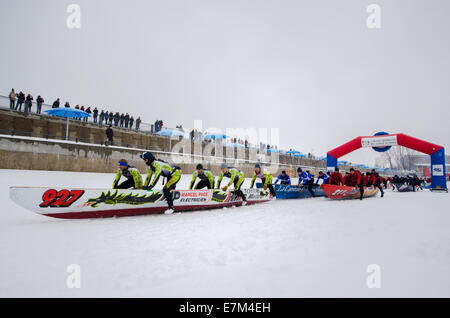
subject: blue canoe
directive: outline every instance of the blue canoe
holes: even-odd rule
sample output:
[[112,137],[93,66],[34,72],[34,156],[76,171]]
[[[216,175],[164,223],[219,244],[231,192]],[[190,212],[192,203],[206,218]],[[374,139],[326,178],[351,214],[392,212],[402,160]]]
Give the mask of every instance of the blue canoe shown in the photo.
[[[277,199],[283,199],[306,198],[311,198],[312,196],[306,187],[301,187],[294,185],[287,185],[275,184],[274,187]],[[322,188],[318,185],[313,185],[312,189],[316,197],[321,197],[326,195]],[[262,188],[262,183],[257,183],[256,186],[258,188]]]

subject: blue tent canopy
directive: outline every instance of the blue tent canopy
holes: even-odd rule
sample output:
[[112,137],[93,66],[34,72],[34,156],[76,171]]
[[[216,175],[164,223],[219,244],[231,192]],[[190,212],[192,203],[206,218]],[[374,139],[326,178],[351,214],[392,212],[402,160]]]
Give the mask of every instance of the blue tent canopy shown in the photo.
[[172,129],[165,129],[156,133],[156,135],[172,137],[183,137],[185,136],[184,132],[178,130]]
[[69,108],[63,107],[65,108],[56,108],[43,111],[45,112],[49,115],[63,117],[63,118],[67,118],[66,135],[66,140],[68,140],[69,134],[69,118],[81,118],[90,117],[91,115],[82,110]]

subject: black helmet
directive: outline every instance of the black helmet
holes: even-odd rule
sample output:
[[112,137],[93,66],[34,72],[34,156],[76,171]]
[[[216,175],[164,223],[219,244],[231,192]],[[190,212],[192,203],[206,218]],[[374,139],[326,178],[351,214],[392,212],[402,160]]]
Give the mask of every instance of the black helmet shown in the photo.
[[202,164],[198,164],[196,167],[196,171],[197,170],[203,169],[202,170],[204,169]]
[[297,172],[303,172],[303,170],[299,167],[297,170]]
[[261,168],[260,164],[258,162],[256,165],[255,163],[255,168]]
[[149,163],[152,163],[155,159],[155,158],[151,152],[144,152],[144,153],[140,155],[140,158],[144,160],[149,160],[148,164]]

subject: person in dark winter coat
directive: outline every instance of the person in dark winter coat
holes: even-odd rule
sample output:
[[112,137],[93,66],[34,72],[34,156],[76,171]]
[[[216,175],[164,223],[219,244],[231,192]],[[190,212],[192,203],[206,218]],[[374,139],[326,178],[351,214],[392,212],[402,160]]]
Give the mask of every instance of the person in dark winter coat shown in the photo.
[[109,143],[109,145],[113,145],[113,138],[114,134],[113,132],[112,125],[108,125],[110,126],[106,129],[107,142],[107,146]]
[[132,129],[134,123],[134,119],[132,115],[130,118],[129,125],[129,129]]
[[97,123],[98,113],[98,109],[95,107],[93,111],[93,117],[94,123]]
[[139,116],[136,120],[136,130],[139,130],[141,122],[141,120]]
[[119,127],[123,128],[124,127],[124,123],[125,115],[122,113],[120,116]]
[[58,97],[57,100],[54,101],[52,105],[52,108],[59,108],[60,106],[60,100]]
[[[86,110],[86,114],[87,112],[90,116],[92,114],[91,107],[88,107]],[[88,118],[90,117],[84,117],[84,121],[87,122],[88,122]]]
[[129,124],[129,121],[130,117],[128,113],[125,115],[124,121],[125,123],[125,128],[128,128]]
[[109,125],[112,125],[114,117],[114,116],[113,112],[110,111],[108,115],[108,121]]
[[103,125],[104,118],[105,114],[106,113],[102,110],[100,114],[99,115],[99,125]]
[[32,111],[31,110],[33,98],[31,94],[28,94],[26,98],[24,111],[27,113]]
[[44,99],[39,95],[36,100],[37,108],[36,112],[37,114],[41,114],[42,104],[44,103]]
[[17,96],[17,103],[15,109],[16,110],[22,111],[22,105],[24,104],[25,100],[25,95],[21,90],[20,92]]
[[114,126],[117,127],[118,127],[120,118],[120,115],[117,111],[114,115]]

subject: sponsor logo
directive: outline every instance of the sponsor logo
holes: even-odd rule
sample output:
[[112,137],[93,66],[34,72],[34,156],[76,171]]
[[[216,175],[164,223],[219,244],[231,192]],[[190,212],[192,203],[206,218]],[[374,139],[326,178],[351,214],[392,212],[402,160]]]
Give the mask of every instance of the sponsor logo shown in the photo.
[[182,198],[186,198],[189,197],[193,198],[202,197],[208,197],[208,191],[199,191],[195,190],[197,191],[187,191],[179,192]]
[[268,190],[258,189],[244,189],[243,192],[246,196],[248,200],[257,200],[262,199],[268,197],[270,192]]
[[173,191],[172,193],[174,202],[175,201],[177,201],[183,203],[194,203],[205,202],[209,201],[208,196],[208,191],[199,191],[195,190],[193,191]]
[[163,196],[160,192],[153,192],[150,194],[144,194],[144,195],[129,193],[120,193],[116,190],[113,194],[111,191],[105,192],[107,193],[103,192],[99,197],[95,198],[88,199],[85,204],[94,208],[98,207],[102,203],[110,205],[120,204],[137,205],[141,205],[149,203],[154,203]]
[[286,193],[295,192],[301,192],[306,190],[306,188],[304,188],[296,186],[280,186],[275,190],[278,192]]
[[377,147],[394,146],[398,144],[397,141],[397,136],[388,136],[386,137],[371,137],[363,138],[361,139],[361,143],[362,147]]
[[334,191],[331,195],[332,196],[344,196],[342,197],[350,196],[358,192],[358,190],[353,188],[354,189],[338,189]]
[[433,176],[443,176],[444,174],[444,169],[443,165],[433,165],[432,168],[432,172]]

